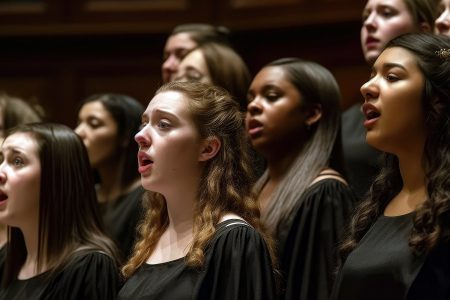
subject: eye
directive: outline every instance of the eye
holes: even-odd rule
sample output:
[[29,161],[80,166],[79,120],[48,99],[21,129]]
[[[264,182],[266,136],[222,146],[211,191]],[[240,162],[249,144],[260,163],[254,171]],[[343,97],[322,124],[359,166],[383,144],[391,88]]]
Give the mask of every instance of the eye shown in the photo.
[[162,119],[158,121],[157,126],[160,129],[166,129],[170,128],[170,124],[167,120],[163,119]]
[[265,97],[271,102],[273,102],[279,99],[280,97],[281,96],[277,93],[271,92],[269,93],[267,93]]
[[387,18],[392,16],[396,15],[396,13],[393,9],[389,8],[384,8],[380,11],[380,15],[382,15],[382,16]]
[[19,167],[24,165],[24,162],[22,158],[18,157],[14,157],[12,161],[12,164],[15,166]]
[[392,74],[387,74],[386,77],[387,81],[391,82],[395,82],[399,80],[399,79],[396,75]]

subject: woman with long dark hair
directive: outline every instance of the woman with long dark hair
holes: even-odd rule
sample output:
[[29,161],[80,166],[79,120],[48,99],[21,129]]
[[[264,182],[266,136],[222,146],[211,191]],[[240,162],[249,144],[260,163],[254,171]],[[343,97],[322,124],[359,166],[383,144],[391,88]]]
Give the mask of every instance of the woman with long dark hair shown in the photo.
[[80,138],[69,128],[63,125],[34,123],[27,125],[20,125],[7,132],[0,154],[0,222],[8,224],[8,241],[2,286],[0,290],[0,299],[115,299],[119,285],[117,251],[112,241],[106,237],[99,212],[91,169],[86,150]]
[[344,261],[334,292],[335,299],[450,299],[450,245],[449,241],[450,225],[450,126],[449,112],[450,86],[450,38],[428,34],[406,34],[390,41],[373,66],[371,79],[360,88],[365,100],[362,109],[366,118],[364,125],[367,131],[366,138],[369,144],[384,152],[384,166],[372,186],[368,198],[360,204],[354,216],[347,236],[342,245],[342,257]]

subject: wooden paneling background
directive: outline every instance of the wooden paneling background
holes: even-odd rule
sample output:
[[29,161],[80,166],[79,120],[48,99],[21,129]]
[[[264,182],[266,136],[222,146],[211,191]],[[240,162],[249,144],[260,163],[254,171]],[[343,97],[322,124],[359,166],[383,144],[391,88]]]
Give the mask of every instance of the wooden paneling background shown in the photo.
[[337,78],[343,93],[343,108],[361,99],[358,89],[368,76],[368,70],[362,56],[359,39],[360,19],[363,1],[356,0],[144,0],[6,0],[0,3],[0,89],[42,105],[48,114],[48,120],[75,126],[77,109],[80,101],[91,93],[112,92],[129,94],[146,104],[160,83],[160,70],[162,51],[166,37],[175,25],[188,22],[203,22],[227,26],[233,31],[233,43],[254,74],[265,64],[277,58],[293,56],[317,61],[331,70]]

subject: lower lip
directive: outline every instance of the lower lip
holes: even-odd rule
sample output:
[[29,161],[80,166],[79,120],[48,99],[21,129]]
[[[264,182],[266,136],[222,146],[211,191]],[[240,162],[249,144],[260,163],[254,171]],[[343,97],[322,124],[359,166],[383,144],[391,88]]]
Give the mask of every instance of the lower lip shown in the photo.
[[369,50],[377,48],[378,44],[378,42],[369,42],[365,44],[366,48]]
[[249,129],[248,132],[251,137],[255,137],[260,135],[262,132],[263,131],[263,127],[257,127],[255,128]]
[[7,200],[6,198],[5,200],[1,200],[0,202],[0,206],[4,206],[6,204]]
[[369,128],[373,126],[373,124],[380,118],[372,118],[374,119],[366,120],[364,122],[364,126],[367,128]]
[[147,165],[141,166],[138,168],[138,172],[143,175],[149,172],[151,169],[153,165],[153,163]]

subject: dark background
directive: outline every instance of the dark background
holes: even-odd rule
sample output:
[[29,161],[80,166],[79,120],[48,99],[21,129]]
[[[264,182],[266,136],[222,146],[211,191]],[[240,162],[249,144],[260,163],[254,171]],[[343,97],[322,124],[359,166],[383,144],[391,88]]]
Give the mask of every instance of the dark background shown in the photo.
[[202,22],[228,26],[233,33],[232,40],[235,47],[247,63],[253,75],[266,63],[281,57],[298,57],[319,62],[332,71],[340,84],[343,96],[342,108],[361,100],[358,87],[368,78],[369,72],[362,55],[359,37],[361,14],[365,1],[359,0],[36,0],[0,0],[0,90],[43,106],[47,113],[47,120],[75,126],[79,102],[90,94],[102,92],[124,93],[134,97],[146,105],[161,82],[160,68],[164,43],[171,30],[178,24],[192,22]]

